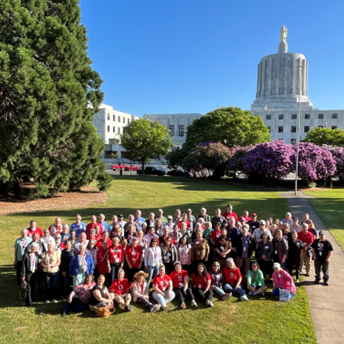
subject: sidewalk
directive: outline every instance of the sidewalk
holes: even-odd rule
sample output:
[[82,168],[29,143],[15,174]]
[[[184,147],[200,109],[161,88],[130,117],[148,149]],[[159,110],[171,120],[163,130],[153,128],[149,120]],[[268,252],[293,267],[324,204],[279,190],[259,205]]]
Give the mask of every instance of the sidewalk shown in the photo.
[[334,344],[344,343],[342,327],[344,325],[344,254],[342,249],[337,243],[325,224],[322,222],[314,209],[306,198],[312,198],[312,196],[306,195],[299,191],[296,197],[293,192],[286,192],[283,196],[287,198],[289,210],[293,216],[298,216],[301,222],[304,213],[309,213],[310,217],[313,221],[318,231],[321,230],[325,231],[325,238],[330,241],[334,250],[331,257],[330,264],[330,273],[329,286],[324,286],[322,283],[317,285],[313,284],[314,278],[314,266],[312,263],[312,269],[310,273],[310,277],[303,276],[310,307],[317,343],[324,344]]

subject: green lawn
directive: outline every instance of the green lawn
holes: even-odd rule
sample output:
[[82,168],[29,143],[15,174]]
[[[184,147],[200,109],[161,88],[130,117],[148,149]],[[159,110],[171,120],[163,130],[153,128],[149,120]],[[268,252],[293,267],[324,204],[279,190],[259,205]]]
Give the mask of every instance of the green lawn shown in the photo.
[[18,298],[18,290],[15,285],[14,271],[11,265],[13,261],[13,245],[21,228],[26,227],[31,219],[35,219],[40,227],[46,227],[51,224],[56,216],[62,217],[63,222],[72,223],[76,213],[80,213],[87,224],[90,215],[104,212],[109,221],[112,214],[123,213],[125,217],[137,209],[141,209],[145,218],[151,212],[163,207],[165,215],[174,214],[176,207],[184,211],[191,207],[197,216],[201,207],[205,206],[211,216],[218,206],[224,211],[227,204],[232,203],[236,213],[241,214],[246,209],[257,213],[259,218],[266,218],[270,215],[281,218],[288,208],[286,200],[278,196],[278,192],[264,192],[254,189],[233,186],[225,183],[186,181],[164,177],[151,177],[147,176],[131,177],[115,177],[109,192],[109,199],[106,203],[83,209],[72,209],[36,212],[32,214],[20,214],[0,217],[0,227],[3,234],[0,239],[1,282],[0,287],[1,302],[0,313],[0,343],[27,343],[33,341],[40,343],[54,343],[65,340],[74,343],[129,343],[135,341],[146,343],[203,343],[207,342],[226,343],[230,342],[243,343],[316,343],[305,287],[299,287],[295,298],[289,303],[281,303],[272,298],[268,292],[265,297],[247,302],[241,302],[235,297],[225,302],[215,301],[215,308],[206,308],[200,305],[197,310],[180,311],[176,301],[169,305],[170,312],[146,313],[143,308],[134,304],[134,313],[124,313],[118,310],[109,319],[96,319],[90,311],[60,318],[62,303],[45,305],[43,295],[35,308],[22,307],[23,303]]
[[309,200],[321,219],[329,229],[343,250],[344,248],[344,218],[342,213],[344,206],[344,189],[331,189],[333,190],[315,191],[304,191],[304,193],[315,196],[315,198]]

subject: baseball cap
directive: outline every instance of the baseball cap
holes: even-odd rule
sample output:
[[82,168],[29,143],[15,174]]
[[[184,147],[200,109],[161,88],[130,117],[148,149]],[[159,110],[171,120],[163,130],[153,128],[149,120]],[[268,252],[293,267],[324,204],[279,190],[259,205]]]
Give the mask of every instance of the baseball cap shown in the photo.
[[257,217],[257,214],[256,213],[252,213],[252,217]]

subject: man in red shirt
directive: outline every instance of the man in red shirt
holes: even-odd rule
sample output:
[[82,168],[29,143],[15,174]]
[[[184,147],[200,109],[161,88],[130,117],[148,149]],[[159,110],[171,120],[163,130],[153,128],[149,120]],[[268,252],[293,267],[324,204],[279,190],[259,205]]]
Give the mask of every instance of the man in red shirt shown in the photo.
[[128,311],[132,311],[133,309],[131,305],[130,306],[131,298],[129,284],[128,280],[124,278],[125,274],[123,269],[118,270],[118,278],[113,281],[110,288],[109,287],[110,295],[114,301],[124,308],[124,309]]
[[43,232],[41,228],[36,226],[36,221],[32,220],[31,222],[30,220],[30,226],[31,227],[27,228],[28,232],[28,237],[29,237],[33,238],[32,237],[34,233],[38,233],[41,238],[43,236]]
[[186,270],[182,270],[181,262],[177,261],[174,263],[175,271],[171,272],[170,276],[172,280],[173,285],[173,289],[175,293],[181,304],[181,309],[186,309],[185,300],[185,298],[188,294],[191,299],[191,307],[194,308],[197,306],[192,290],[188,286],[189,282],[189,278],[188,273]]
[[51,236],[55,237],[56,234],[60,234],[61,233],[63,229],[62,228],[62,222],[61,218],[57,217],[55,220],[55,223],[53,224],[49,227],[49,231]]
[[132,240],[131,245],[127,247],[125,255],[125,258],[128,265],[128,278],[129,282],[132,282],[134,278],[135,273],[139,271],[141,269],[142,263],[142,247],[136,243],[138,239],[137,237],[133,237]]
[[112,240],[112,244],[108,249],[107,257],[108,263],[108,268],[110,268],[111,274],[111,281],[115,280],[116,275],[116,271],[118,271],[123,268],[123,263],[124,253],[123,248],[120,244],[119,238],[115,236]]
[[246,223],[252,219],[249,217],[249,213],[246,209],[243,213],[242,217],[246,218],[245,219],[245,221]]
[[211,233],[211,242],[214,248],[217,241],[221,236],[221,223],[219,222],[217,223],[216,224],[216,228],[214,228],[214,229]]
[[238,217],[236,213],[233,212],[233,206],[230,204],[228,204],[227,207],[227,212],[224,213],[223,216],[228,222],[232,216],[233,217],[234,217],[236,222],[238,221]]
[[304,264],[305,266],[306,264],[306,276],[309,276],[310,268],[311,270],[310,257],[308,251],[311,250],[311,246],[314,240],[314,237],[312,233],[308,231],[308,224],[304,223],[302,225],[302,231],[298,234],[298,238],[302,243],[303,248],[301,257],[300,268],[300,273],[302,272]]
[[92,215],[91,218],[91,223],[87,224],[86,229],[86,233],[88,241],[90,237],[90,230],[96,227],[96,226],[100,226],[100,234],[104,233],[103,232],[103,230],[101,224],[97,222],[97,217],[94,215]]

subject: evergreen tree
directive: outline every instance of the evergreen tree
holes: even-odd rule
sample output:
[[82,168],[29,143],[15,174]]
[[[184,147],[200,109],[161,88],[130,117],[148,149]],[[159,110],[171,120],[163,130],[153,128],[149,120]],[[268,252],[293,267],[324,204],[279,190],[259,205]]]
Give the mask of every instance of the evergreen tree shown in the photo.
[[31,179],[35,181],[37,193],[43,195],[48,194],[48,186],[54,194],[63,189],[78,189],[96,179],[101,190],[106,189],[110,184],[111,178],[105,173],[105,166],[100,157],[104,146],[91,122],[103,98],[100,88],[102,81],[97,72],[91,68],[91,61],[87,54],[87,45],[86,28],[80,24],[80,8],[77,0],[0,0],[0,186],[3,192],[19,192],[20,181]]

